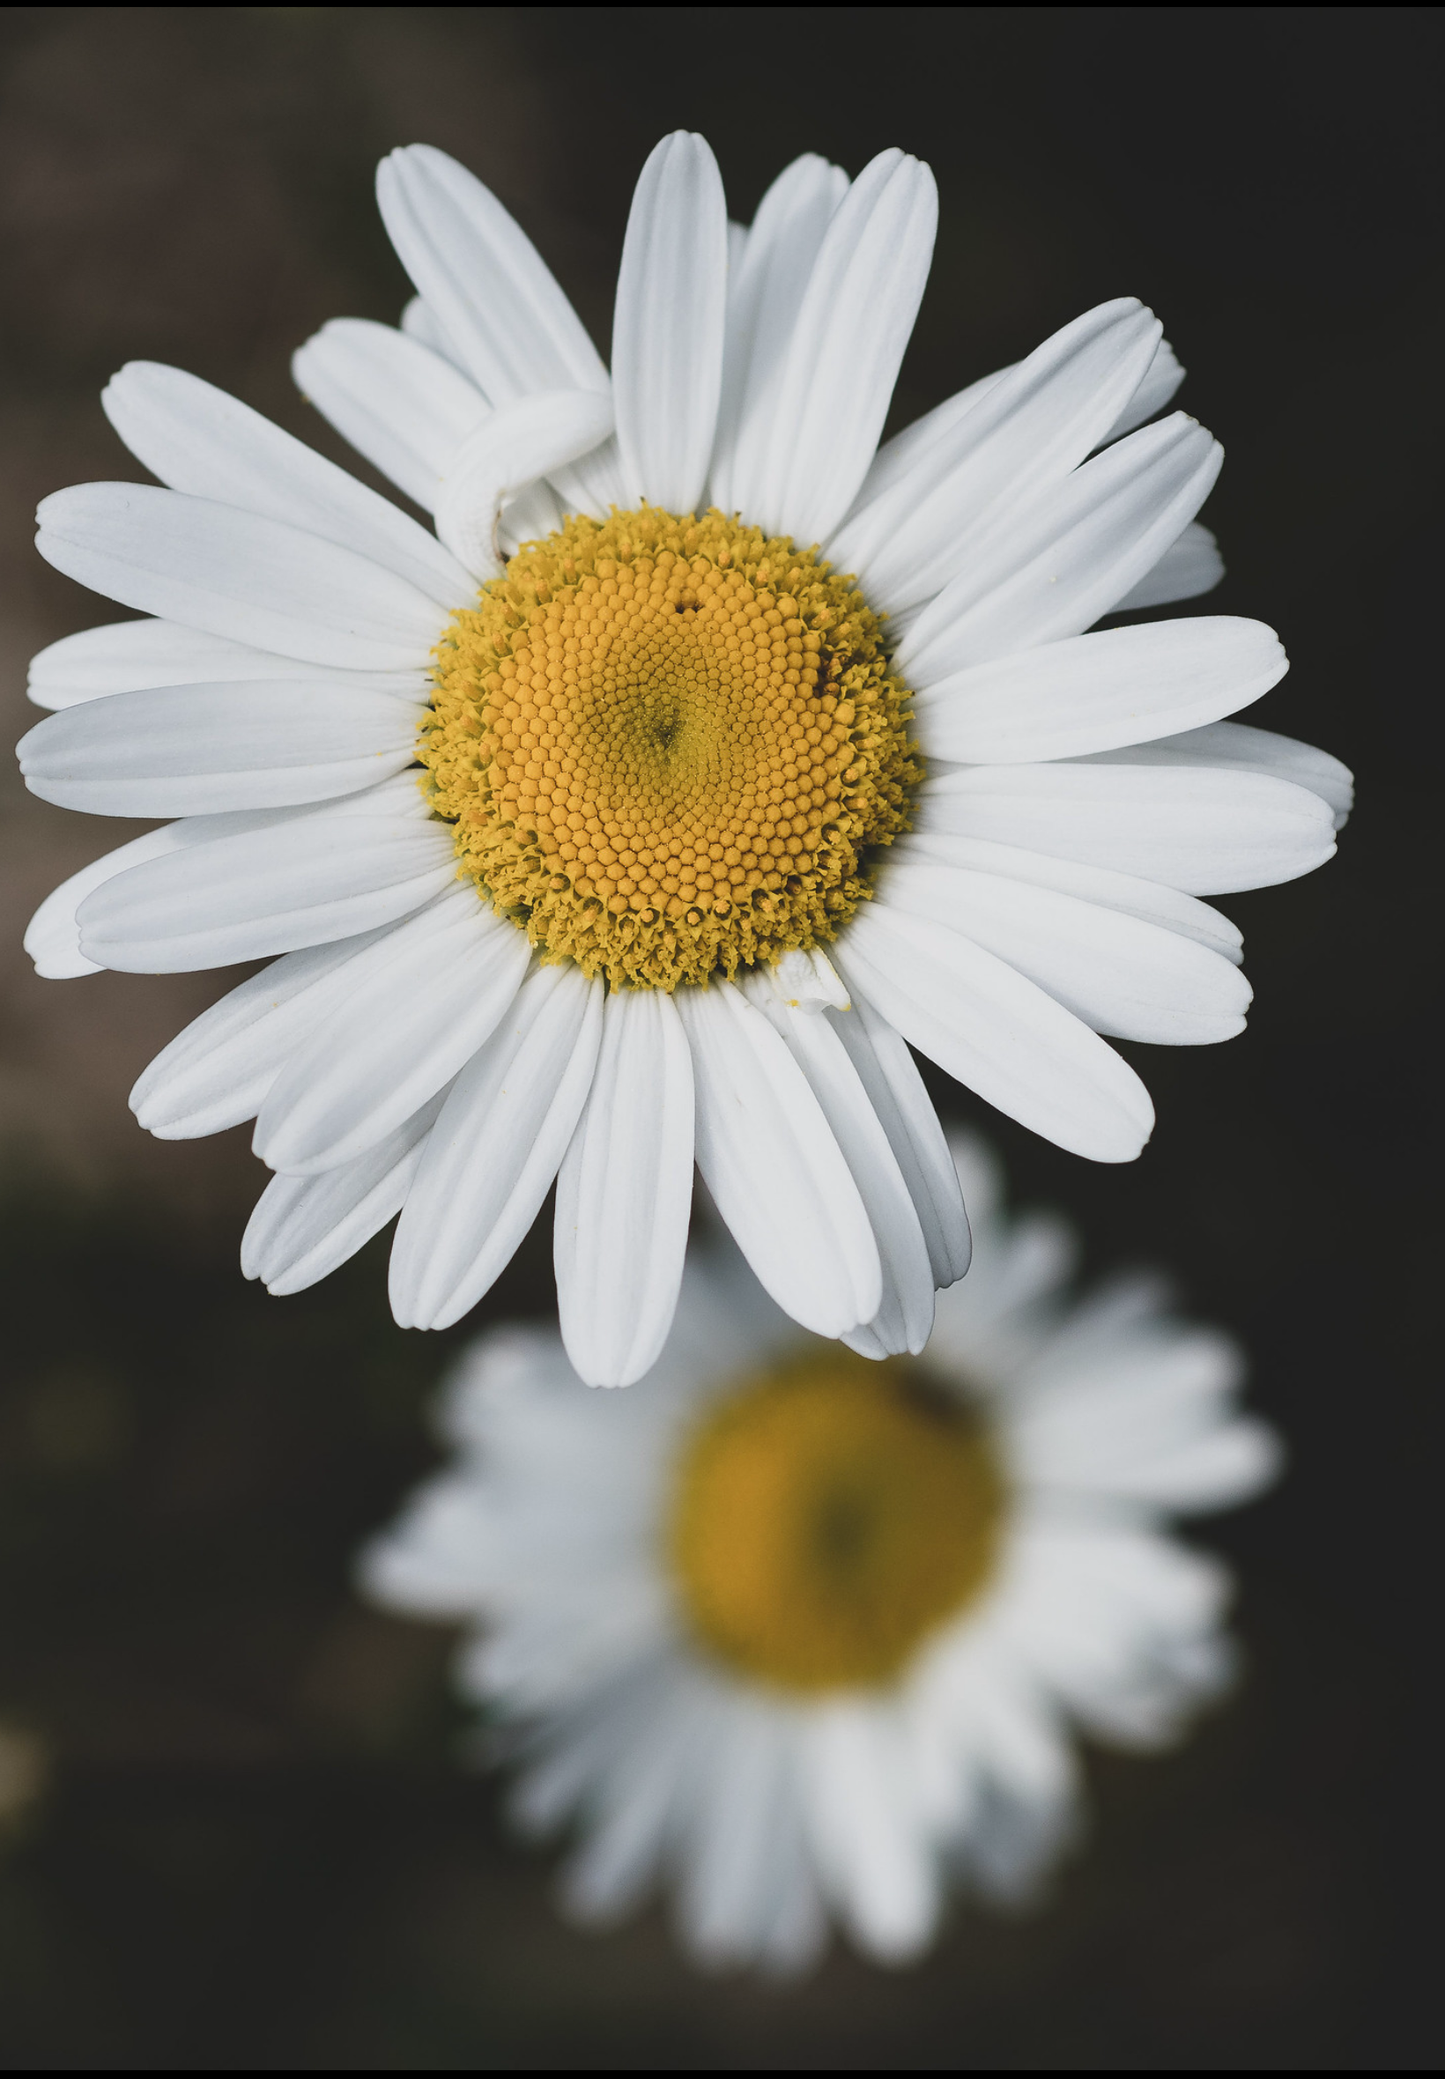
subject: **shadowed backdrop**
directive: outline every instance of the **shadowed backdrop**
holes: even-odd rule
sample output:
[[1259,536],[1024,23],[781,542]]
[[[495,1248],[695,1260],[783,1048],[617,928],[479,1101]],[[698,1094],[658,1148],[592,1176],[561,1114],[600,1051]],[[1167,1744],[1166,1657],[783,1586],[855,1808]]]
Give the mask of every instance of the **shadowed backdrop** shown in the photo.
[[853,171],[894,142],[932,161],[942,190],[939,251],[889,426],[900,425],[1104,298],[1135,293],[1155,307],[1190,374],[1179,401],[1224,440],[1227,466],[1208,507],[1229,575],[1201,609],[1259,616],[1280,630],[1294,668],[1248,719],[1325,746],[1357,769],[1361,802],[1334,864],[1297,886],[1229,898],[1258,996],[1247,1035],[1217,1050],[1128,1048],[1158,1101],[1156,1139],[1135,1166],[1096,1169],[1030,1138],[934,1078],[944,1114],[977,1120],[1008,1157],[1016,1198],[1065,1207],[1089,1236],[1091,1267],[1153,1260],[1253,1352],[1256,1403],[1290,1439],[1291,1471],[1275,1497],[1199,1535],[1240,1567],[1246,1678],[1188,1746],[1162,1761],[1094,1757],[1095,1833],[1037,1916],[1010,1923],[960,1911],[924,1966],[890,1976],[837,1952],[817,1979],[785,1991],[687,1973],[657,1916],[614,1938],[571,1933],[550,1910],[551,1864],[511,1843],[492,1786],[453,1767],[462,1722],[443,1679],[452,1634],[368,1613],[349,1592],[350,1555],[433,1459],[424,1408],[450,1348],[488,1319],[552,1306],[546,1221],[469,1323],[441,1338],[401,1333],[386,1316],[383,1241],[314,1293],[276,1302],[240,1279],[236,1245],[262,1176],[243,1130],[194,1144],[149,1141],[125,1107],[139,1069],[238,974],[37,981],[18,945],[29,912],[55,882],[140,827],[65,814],[0,781],[0,1260],[6,1296],[0,1407],[0,2058],[39,2067],[1414,2068],[1435,2063],[1422,1986],[1433,1953],[1419,1881],[1436,1746],[1426,1730],[1440,1210],[1429,1146],[1436,1073],[1438,663],[1426,606],[1441,563],[1440,17],[1417,8],[642,8],[9,8],[0,22],[0,681],[13,737],[29,724],[24,662],[43,643],[114,614],[33,555],[33,505],[66,482],[141,476],[100,413],[98,389],[125,359],[171,360],[227,388],[366,475],[290,384],[290,352],[331,315],[395,319],[409,292],[370,197],[375,160],[395,143],[437,143],[487,180],[542,249],[604,349],[631,183],[657,136],[679,126],[708,135],[741,218],[788,158],[816,149]]

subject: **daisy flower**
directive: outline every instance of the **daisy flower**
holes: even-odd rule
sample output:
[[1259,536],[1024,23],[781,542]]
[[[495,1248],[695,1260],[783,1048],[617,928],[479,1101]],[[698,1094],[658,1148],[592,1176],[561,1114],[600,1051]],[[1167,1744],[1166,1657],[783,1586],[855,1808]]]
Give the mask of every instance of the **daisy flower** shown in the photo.
[[129,364],[103,393],[112,425],[161,485],[89,484],[41,504],[39,549],[58,569],[146,617],[71,636],[34,660],[31,698],[58,711],[21,743],[26,783],[46,800],[98,814],[177,818],[86,868],[44,903],[26,938],[41,974],[185,970],[272,959],[181,1034],[139,1078],[131,1104],[152,1133],[186,1138],[256,1117],[255,1150],[275,1172],[243,1240],[243,1268],[283,1293],[319,1279],[400,1211],[389,1275],[396,1319],[423,1328],[457,1321],[497,1278],[557,1179],[555,1249],[563,1338],[584,1379],[625,1384],[655,1362],[676,1305],[695,1163],[757,1277],[800,1324],[876,1354],[923,1346],[936,1289],[967,1267],[966,1215],[910,1044],[1007,1113],[1088,1158],[1132,1159],[1152,1128],[1146,1089],[1101,1033],[1182,1045],[1238,1032],[1248,998],[1235,926],[1197,897],[1295,877],[1329,857],[1349,777],[1320,752],[1222,719],[1265,692],[1286,668],[1273,633],[1240,618],[1198,618],[1085,633],[1103,615],[1207,590],[1222,566],[1195,516],[1221,451],[1187,416],[1156,418],[1182,374],[1153,316],[1132,298],[1106,303],[879,447],[879,435],[929,266],[937,203],[927,167],[890,149],[855,179],[811,156],[782,173],[747,231],[729,224],[717,165],[701,137],[673,134],[643,167],[623,244],[609,373],[540,256],[486,188],[442,152],[411,146],[380,167],[380,210],[418,293],[399,327],[335,321],[297,354],[299,384],[350,442],[435,520],[435,532],[212,386],[170,367]]
[[1278,1458],[1272,1432],[1234,1410],[1241,1359],[1227,1338],[1176,1320],[1155,1280],[1121,1280],[1074,1304],[1062,1295],[1073,1254],[1071,1231],[1053,1218],[1005,1219],[991,1166],[976,1147],[958,1148],[976,1246],[970,1277],[943,1294],[927,1352],[874,1365],[798,1332],[735,1257],[693,1252],[673,1333],[655,1372],[622,1402],[582,1394],[556,1333],[498,1327],[466,1353],[445,1397],[444,1432],[456,1455],[363,1559],[364,1586],[389,1607],[471,1625],[458,1668],[462,1690],[491,1711],[522,1756],[516,1811],[536,1830],[576,1824],[566,1898],[584,1920],[616,1919],[661,1883],[673,1892],[682,1938],[700,1960],[790,1970],[819,1954],[831,1915],[874,1957],[906,1960],[931,1939],[950,1879],[993,1899],[1024,1897],[1077,1828],[1081,1801],[1070,1727],[1131,1747],[1166,1744],[1230,1672],[1225,1569],[1168,1534],[1170,1516],[1240,1501],[1267,1484]]

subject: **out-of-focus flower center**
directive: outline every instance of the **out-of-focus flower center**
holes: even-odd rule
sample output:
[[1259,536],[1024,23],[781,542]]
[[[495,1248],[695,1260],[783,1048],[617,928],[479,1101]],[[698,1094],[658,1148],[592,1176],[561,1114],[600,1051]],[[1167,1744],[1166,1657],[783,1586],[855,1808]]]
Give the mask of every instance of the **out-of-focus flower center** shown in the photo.
[[719,1403],[691,1435],[680,1462],[668,1535],[672,1573],[686,1620],[705,1649],[758,1680],[796,1692],[815,1693],[885,1683],[898,1675],[925,1638],[978,1596],[993,1570],[1004,1503],[1002,1472],[986,1430],[966,1409],[931,1394],[909,1362],[871,1363],[839,1347],[750,1381]]
[[866,895],[868,854],[907,827],[909,794],[922,772],[905,732],[907,694],[882,652],[879,623],[853,586],[810,553],[712,512],[697,520],[646,507],[599,522],[581,518],[519,552],[473,607],[455,614],[434,656],[434,714],[419,747],[436,813],[454,823],[460,864],[494,906],[523,927],[544,958],[568,958],[617,985],[677,987],[829,941]]

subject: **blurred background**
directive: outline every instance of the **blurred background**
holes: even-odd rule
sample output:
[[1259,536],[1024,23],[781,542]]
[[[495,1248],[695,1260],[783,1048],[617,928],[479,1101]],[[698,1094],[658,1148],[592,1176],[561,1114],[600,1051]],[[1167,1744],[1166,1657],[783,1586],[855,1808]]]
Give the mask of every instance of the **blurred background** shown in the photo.
[[424,1410],[451,1348],[485,1319],[552,1307],[546,1224],[467,1325],[439,1338],[396,1331],[385,1310],[384,1239],[317,1291],[276,1302],[240,1278],[236,1246],[262,1176],[244,1130],[195,1144],[149,1141],[125,1105],[146,1060],[240,974],[37,981],[19,949],[24,921],[51,885],[138,828],[58,812],[3,778],[0,1077],[0,2062],[21,2067],[1417,2068],[1434,2064],[1429,1819],[1439,1743],[1425,1705],[1435,1623],[1440,1186],[1428,1142],[1438,1071],[1438,608],[1441,538],[1440,14],[1426,8],[6,8],[0,16],[0,683],[13,737],[29,724],[23,666],[36,647],[115,612],[46,568],[30,548],[36,499],[70,481],[141,476],[100,413],[98,388],[126,358],[172,360],[233,391],[338,459],[354,460],[291,388],[289,353],[332,314],[394,319],[410,291],[372,206],[373,163],[391,145],[425,139],[459,155],[518,215],[607,350],[613,280],[633,179],[659,134],[686,125],[712,140],[738,217],[804,148],[858,168],[892,142],[933,162],[943,210],[935,270],[889,423],[896,427],[1101,299],[1133,292],[1157,308],[1190,374],[1180,402],[1222,437],[1229,462],[1209,507],[1230,574],[1204,609],[1261,616],[1282,632],[1294,669],[1249,719],[1322,744],[1357,768],[1362,799],[1337,861],[1305,883],[1230,899],[1259,996],[1247,1036],[1215,1051],[1130,1048],[1158,1100],[1159,1131],[1137,1166],[1094,1169],[986,1116],[1022,1200],[1064,1207],[1085,1227],[1092,1266],[1159,1261],[1253,1352],[1256,1402],[1288,1435],[1292,1470],[1275,1497],[1200,1534],[1239,1566],[1246,1678],[1188,1746],[1162,1761],[1093,1756],[1094,1835],[1037,1916],[1008,1923],[961,1911],[922,1967],[890,1976],[837,1951],[819,1977],[787,1991],[689,1975],[656,1916],[613,1938],[575,1934],[552,1916],[550,1863],[510,1842],[493,1785],[458,1773],[445,1672],[453,1635],[365,1611],[348,1589],[352,1551],[435,1458]]

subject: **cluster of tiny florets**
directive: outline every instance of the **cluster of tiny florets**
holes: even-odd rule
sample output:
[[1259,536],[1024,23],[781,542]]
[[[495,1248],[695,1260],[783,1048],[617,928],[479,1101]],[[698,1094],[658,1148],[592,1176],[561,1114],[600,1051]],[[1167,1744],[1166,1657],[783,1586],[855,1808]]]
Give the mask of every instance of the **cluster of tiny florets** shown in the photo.
[[852,584],[807,552],[712,512],[696,520],[645,507],[601,522],[577,518],[544,542],[526,545],[472,607],[455,614],[435,654],[433,711],[419,748],[435,813],[454,823],[460,864],[494,906],[522,926],[544,959],[568,959],[614,984],[673,988],[829,941],[867,893],[867,855],[907,827],[909,793],[922,774],[906,732],[906,690],[889,668],[878,622]]

